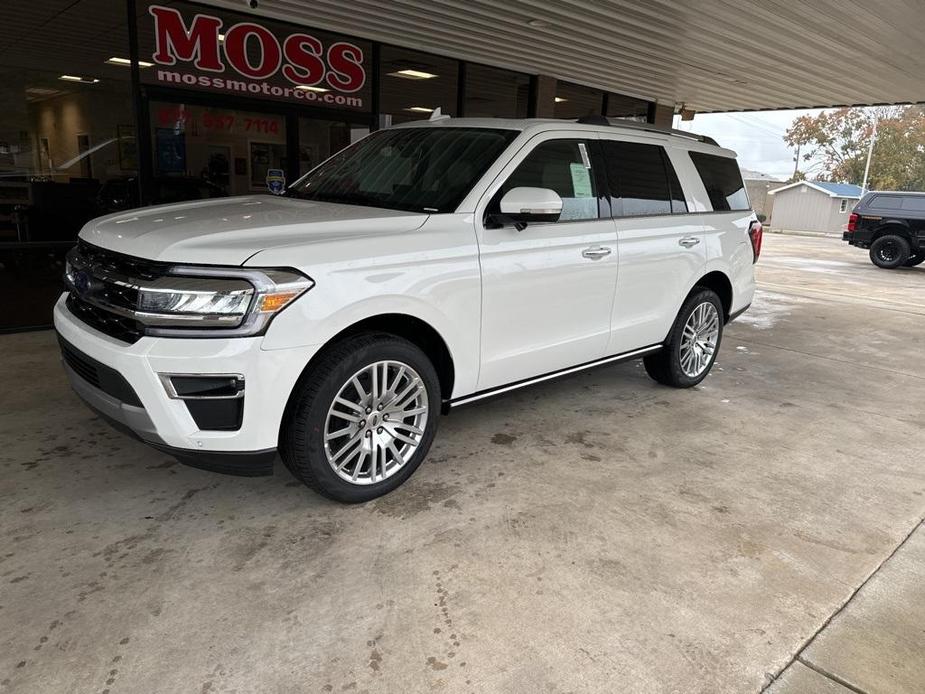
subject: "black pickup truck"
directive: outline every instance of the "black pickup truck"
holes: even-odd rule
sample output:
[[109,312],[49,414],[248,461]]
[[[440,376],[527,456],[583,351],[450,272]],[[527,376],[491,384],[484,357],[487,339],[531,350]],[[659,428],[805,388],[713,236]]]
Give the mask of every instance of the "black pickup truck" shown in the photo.
[[852,210],[843,239],[851,245],[869,250],[870,259],[878,267],[889,269],[917,266],[925,260],[925,192],[868,192]]

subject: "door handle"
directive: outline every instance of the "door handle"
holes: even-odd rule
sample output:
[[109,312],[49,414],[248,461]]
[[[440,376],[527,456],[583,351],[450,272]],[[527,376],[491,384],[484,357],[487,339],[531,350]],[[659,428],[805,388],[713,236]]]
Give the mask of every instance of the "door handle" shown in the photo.
[[600,259],[609,255],[613,252],[609,247],[595,247],[593,248],[589,248],[582,251],[582,256],[589,259],[596,260]]
[[688,237],[684,237],[677,242],[682,246],[686,248],[690,248],[700,243],[700,239],[697,237],[692,236]]

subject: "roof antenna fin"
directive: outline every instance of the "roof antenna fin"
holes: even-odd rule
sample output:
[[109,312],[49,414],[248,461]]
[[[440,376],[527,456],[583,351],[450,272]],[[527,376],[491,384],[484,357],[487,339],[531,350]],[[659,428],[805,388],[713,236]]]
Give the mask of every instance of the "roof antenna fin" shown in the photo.
[[448,115],[442,114],[441,107],[437,106],[431,114],[428,121],[438,121],[452,118]]

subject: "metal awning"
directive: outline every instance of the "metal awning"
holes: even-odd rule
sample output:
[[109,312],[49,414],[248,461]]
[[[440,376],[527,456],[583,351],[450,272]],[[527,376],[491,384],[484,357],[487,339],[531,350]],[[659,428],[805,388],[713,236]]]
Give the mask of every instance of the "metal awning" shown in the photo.
[[[886,0],[866,3],[855,0],[647,0],[504,0],[259,0],[258,14],[428,52],[589,85],[666,104],[682,104],[698,112],[925,102],[925,44],[922,40],[925,6],[916,0]],[[244,0],[208,0],[208,4],[241,11]]]

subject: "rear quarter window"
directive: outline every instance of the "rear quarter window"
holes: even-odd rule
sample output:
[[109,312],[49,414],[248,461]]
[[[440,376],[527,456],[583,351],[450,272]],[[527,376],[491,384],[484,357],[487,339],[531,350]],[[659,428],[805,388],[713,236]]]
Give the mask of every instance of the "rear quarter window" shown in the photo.
[[871,199],[867,206],[873,209],[892,209],[896,210],[901,208],[901,203],[899,198],[885,195],[877,195]]
[[902,199],[902,209],[917,212],[925,212],[925,196],[907,196]]
[[714,211],[728,211],[749,210],[750,206],[740,171],[735,159],[698,152],[689,152],[690,157],[701,178],[712,205]]

